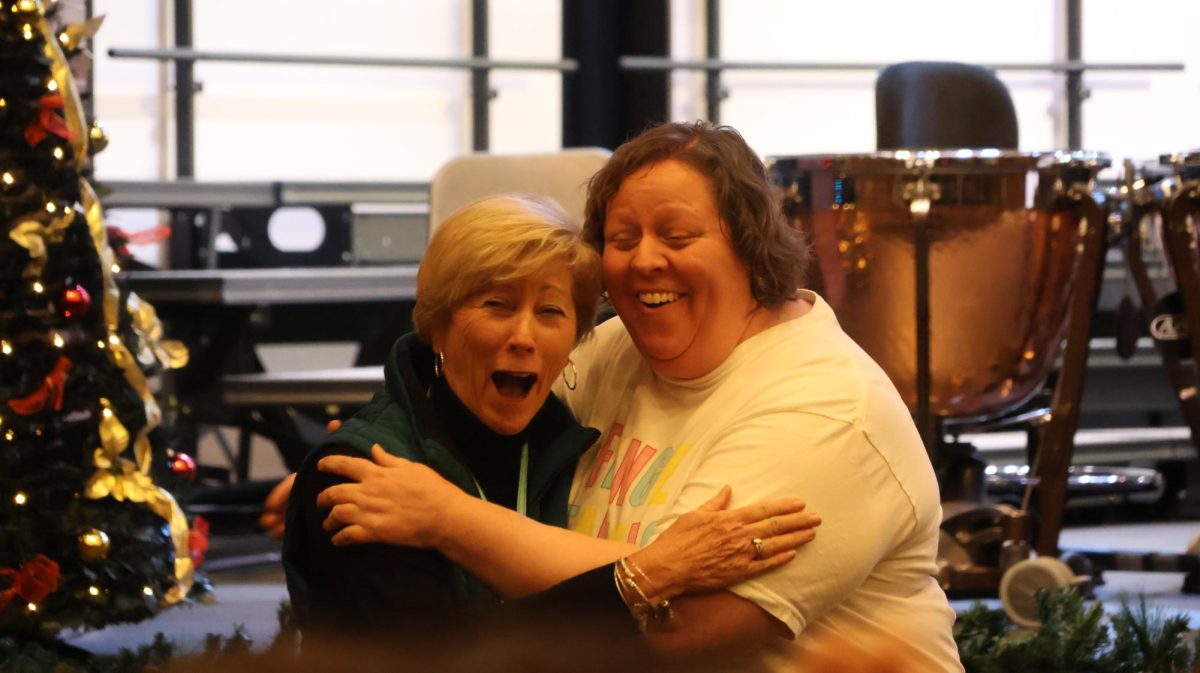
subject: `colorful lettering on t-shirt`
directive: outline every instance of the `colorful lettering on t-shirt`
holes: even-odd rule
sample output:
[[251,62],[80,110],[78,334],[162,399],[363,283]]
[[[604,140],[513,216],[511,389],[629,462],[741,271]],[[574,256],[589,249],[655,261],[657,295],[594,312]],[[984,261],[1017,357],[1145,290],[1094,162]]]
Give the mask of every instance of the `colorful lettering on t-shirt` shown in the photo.
[[[666,512],[656,511],[653,518],[648,517],[646,507],[668,505],[668,484],[683,460],[693,447],[687,443],[661,450],[631,436],[623,447],[624,424],[614,423],[599,450],[594,454],[593,462],[584,469],[586,476],[584,487],[578,490],[568,512],[571,530],[610,539],[623,539],[643,546],[654,536],[658,517]],[[622,512],[638,517],[633,521],[609,521],[614,506],[624,506],[627,500],[630,507]],[[607,507],[603,507],[599,491],[607,490]],[[597,527],[597,518],[601,516],[601,508],[604,512]]]
[[596,455],[593,463],[589,471],[588,477],[585,484],[587,488],[593,487],[598,476],[600,470],[614,455],[613,445],[621,436],[623,432],[623,425],[619,423],[614,423],[603,445]]
[[688,443],[684,443],[674,450],[669,461],[663,469],[661,475],[656,478],[654,482],[654,491],[649,504],[656,505],[661,505],[667,503],[668,492],[664,489],[664,485],[670,480],[681,461],[692,449],[693,445]]
[[644,445],[638,440],[634,438],[626,451],[616,476],[615,483],[605,485],[610,487],[609,504],[624,505],[625,496],[636,477],[645,467],[658,450],[648,445]]

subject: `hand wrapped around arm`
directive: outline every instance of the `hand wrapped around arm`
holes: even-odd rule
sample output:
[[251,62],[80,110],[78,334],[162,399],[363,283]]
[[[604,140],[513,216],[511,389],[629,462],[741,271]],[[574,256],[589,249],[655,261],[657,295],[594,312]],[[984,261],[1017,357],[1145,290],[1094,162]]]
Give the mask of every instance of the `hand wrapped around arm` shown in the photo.
[[[461,491],[424,465],[396,457],[375,446],[373,460],[334,455],[321,460],[319,469],[349,478],[357,483],[335,485],[318,496],[318,506],[330,509],[325,525],[335,544],[383,543],[436,549],[505,596],[516,597],[542,591],[566,579],[630,554],[652,580],[645,588],[655,600],[668,599],[685,592],[724,587],[785,564],[794,557],[794,549],[812,539],[820,518],[804,511],[804,502],[790,497],[735,510],[726,510],[730,495],[726,488],[694,511],[683,516],[652,545],[641,551],[631,544],[593,538],[533,521],[511,510],[478,499]],[[759,558],[751,539],[763,538],[764,553]]]

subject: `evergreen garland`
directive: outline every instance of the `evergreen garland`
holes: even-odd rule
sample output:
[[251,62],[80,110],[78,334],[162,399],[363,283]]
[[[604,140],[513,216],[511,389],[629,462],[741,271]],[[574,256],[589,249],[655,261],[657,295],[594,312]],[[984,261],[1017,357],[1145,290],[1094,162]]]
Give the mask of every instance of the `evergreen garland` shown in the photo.
[[1197,658],[1196,648],[1186,636],[1189,629],[1188,618],[1183,615],[1167,616],[1161,609],[1150,609],[1142,596],[1134,608],[1125,600],[1116,615],[1107,616],[1099,602],[1088,603],[1072,588],[1039,591],[1037,595],[1040,626],[1037,630],[1022,630],[1012,625],[1002,611],[989,608],[980,603],[960,614],[955,626],[955,637],[966,673],[1036,672],[1041,673],[1183,673],[1191,670]]

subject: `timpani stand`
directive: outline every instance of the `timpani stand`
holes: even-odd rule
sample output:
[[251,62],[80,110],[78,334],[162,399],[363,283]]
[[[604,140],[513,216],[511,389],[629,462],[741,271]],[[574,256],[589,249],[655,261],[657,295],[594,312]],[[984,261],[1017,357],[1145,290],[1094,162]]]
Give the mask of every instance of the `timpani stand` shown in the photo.
[[[1158,164],[1146,165],[1136,172],[1132,162],[1125,162],[1125,177],[1120,193],[1110,203],[1111,222],[1119,224],[1116,239],[1121,242],[1127,269],[1138,291],[1144,324],[1148,326],[1194,444],[1200,440],[1200,395],[1196,395],[1200,378],[1195,365],[1200,362],[1200,339],[1188,338],[1200,332],[1200,295],[1200,256],[1197,252],[1197,227],[1200,223],[1200,153],[1164,155]],[[1199,534],[1192,538],[1186,553],[1121,552],[1099,549],[1076,549],[1071,551],[1087,558],[1091,573],[1098,574],[1106,570],[1175,572],[1185,573],[1182,592],[1200,594],[1200,538]],[[1158,296],[1147,269],[1143,252],[1143,241],[1152,238],[1143,231],[1143,224],[1156,222],[1161,225],[1159,235],[1162,252],[1170,268],[1182,307],[1176,305],[1168,298]],[[1191,366],[1183,361],[1191,357]]]
[[[1158,198],[1147,200],[1151,207],[1158,207],[1162,218],[1164,251],[1174,275],[1175,282],[1183,302],[1185,323],[1182,336],[1200,335],[1200,269],[1200,257],[1197,253],[1197,229],[1200,224],[1200,153],[1163,156],[1162,163],[1175,169],[1176,179],[1169,189],[1158,191]],[[1172,381],[1180,381],[1176,387],[1195,440],[1200,436],[1195,418],[1199,415],[1195,370],[1191,379],[1185,380],[1183,374],[1172,375]],[[1190,338],[1190,355],[1194,363],[1200,363],[1200,339]],[[1173,362],[1175,369],[1182,370],[1182,366],[1177,357]]]

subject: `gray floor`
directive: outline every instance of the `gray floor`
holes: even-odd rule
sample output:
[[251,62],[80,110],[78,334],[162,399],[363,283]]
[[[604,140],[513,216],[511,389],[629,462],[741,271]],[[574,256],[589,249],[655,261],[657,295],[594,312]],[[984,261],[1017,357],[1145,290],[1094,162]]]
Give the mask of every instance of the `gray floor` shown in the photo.
[[[215,603],[208,605],[192,605],[167,610],[156,618],[140,624],[116,626],[97,631],[67,635],[70,643],[98,653],[115,653],[122,648],[150,642],[156,633],[165,633],[183,648],[198,648],[207,633],[230,635],[239,624],[259,648],[268,645],[277,631],[276,611],[286,596],[282,572],[277,563],[222,570],[222,556],[257,555],[261,558],[277,549],[277,543],[258,535],[240,538],[214,539],[215,556],[208,574],[215,585]],[[1184,552],[1193,535],[1200,531],[1200,521],[1103,526],[1066,529],[1061,536],[1061,546],[1104,548],[1133,551]],[[1195,627],[1200,626],[1200,597],[1180,593],[1183,577],[1180,573],[1121,572],[1111,571],[1105,574],[1106,584],[1096,589],[1096,597],[1114,610],[1123,596],[1145,595],[1150,603],[1172,612],[1187,612]],[[969,601],[955,601],[955,608],[962,609],[969,605]]]

